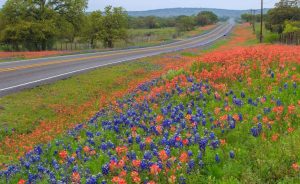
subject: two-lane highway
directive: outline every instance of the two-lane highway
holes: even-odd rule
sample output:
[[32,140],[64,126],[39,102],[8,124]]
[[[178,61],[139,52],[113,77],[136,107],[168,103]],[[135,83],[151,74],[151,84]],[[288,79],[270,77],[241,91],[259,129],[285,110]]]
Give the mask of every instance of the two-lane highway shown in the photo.
[[199,36],[165,45],[143,48],[123,50],[116,51],[102,52],[84,54],[63,56],[28,60],[0,63],[0,97],[26,88],[31,88],[43,84],[51,82],[71,76],[83,72],[104,66],[150,56],[191,48],[207,45],[212,43],[230,32],[233,26],[233,23],[224,23],[207,33]]

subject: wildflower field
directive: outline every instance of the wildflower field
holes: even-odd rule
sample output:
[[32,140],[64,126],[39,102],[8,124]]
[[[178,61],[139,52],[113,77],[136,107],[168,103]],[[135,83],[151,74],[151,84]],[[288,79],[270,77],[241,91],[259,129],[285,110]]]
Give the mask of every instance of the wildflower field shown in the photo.
[[[167,64],[158,72],[151,73],[147,80],[140,78],[138,86],[124,91],[102,107],[85,123],[71,124],[73,128],[64,133],[65,128],[60,127],[58,136],[46,133],[52,128],[46,125],[39,125],[35,132],[48,143],[40,144],[26,141],[35,135],[15,138],[10,137],[2,138],[1,153],[12,154],[17,147],[21,147],[22,139],[28,145],[25,155],[20,154],[19,163],[6,165],[0,172],[0,183],[87,183],[91,184],[102,183],[115,183],[119,184],[132,183],[234,183],[300,183],[300,145],[298,141],[300,137],[300,92],[299,88],[300,74],[300,46],[273,45],[233,46],[242,44],[241,38],[234,38],[225,47],[197,56],[166,59],[176,61],[177,67]],[[91,101],[85,107],[92,108]],[[63,111],[67,114],[72,111]],[[135,75],[141,75],[140,71]]]

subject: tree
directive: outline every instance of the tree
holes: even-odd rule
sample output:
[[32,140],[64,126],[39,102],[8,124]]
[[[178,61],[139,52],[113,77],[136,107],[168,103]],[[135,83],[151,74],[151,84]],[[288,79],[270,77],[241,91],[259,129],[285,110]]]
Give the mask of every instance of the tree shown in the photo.
[[146,27],[150,29],[157,28],[159,27],[159,25],[156,17],[154,16],[148,16],[144,18],[144,20]]
[[178,31],[188,31],[193,30],[195,26],[195,22],[193,17],[189,16],[180,16],[177,18],[177,22],[176,27]]
[[198,14],[195,19],[196,19],[197,26],[198,25],[203,26],[216,23],[218,20],[218,16],[212,12],[208,11],[203,11],[199,13]]
[[103,30],[101,35],[100,36],[104,46],[109,48],[113,48],[115,40],[127,40],[127,36],[128,20],[127,15],[124,9],[120,7],[116,8],[114,8],[111,6],[107,6],[105,9],[104,13],[103,22]]
[[253,20],[253,15],[252,15],[248,13],[244,13],[246,14],[242,14],[241,17],[242,21],[247,22],[252,22]]
[[[4,19],[4,25],[1,30],[1,41],[13,45],[16,49],[20,43],[25,48],[29,50],[44,50],[52,46],[56,37],[58,36],[65,36],[66,39],[73,41],[77,33],[81,27],[82,16],[84,16],[84,11],[87,5],[87,0],[8,0],[5,4],[2,11]],[[28,41],[32,41],[32,44],[29,44]]]
[[104,28],[103,27],[103,20],[104,18],[101,11],[95,11],[86,17],[85,31],[84,29],[83,35],[89,42],[92,48],[96,48],[96,41],[100,39]]
[[284,31],[286,21],[299,21],[300,19],[300,8],[294,5],[295,4],[290,4],[286,1],[280,1],[280,3],[276,4],[276,7],[268,11],[266,23],[266,28],[272,32],[281,33]]
[[285,28],[283,32],[285,34],[289,33],[293,33],[298,32],[299,34],[300,30],[300,21],[286,21],[285,24]]

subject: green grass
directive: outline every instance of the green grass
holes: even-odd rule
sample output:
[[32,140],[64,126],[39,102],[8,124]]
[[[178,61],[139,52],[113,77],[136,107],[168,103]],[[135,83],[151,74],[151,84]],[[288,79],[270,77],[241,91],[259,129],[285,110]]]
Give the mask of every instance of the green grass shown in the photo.
[[[133,72],[142,68],[146,73],[155,70],[161,69],[150,62],[142,61],[135,61],[102,68],[64,80],[59,81],[49,85],[45,85],[0,98],[0,124],[1,130],[0,139],[7,134],[5,131],[6,127],[9,130],[14,129],[16,133],[28,133],[43,120],[51,120],[55,119],[56,115],[55,109],[54,109],[48,105],[54,104],[66,106],[73,106],[75,107],[84,103],[92,98],[100,98],[102,93],[107,94],[107,93],[125,89],[128,87],[127,82],[132,80],[135,78],[141,78],[146,74],[137,75]],[[115,85],[119,79],[123,80],[121,84]],[[10,134],[11,130],[7,132]]]
[[[279,38],[279,34],[277,33],[273,33],[265,28],[265,25],[263,25],[263,42],[266,43],[277,43]],[[255,33],[257,38],[257,42],[259,42],[260,36],[260,23],[256,23],[255,26]]]

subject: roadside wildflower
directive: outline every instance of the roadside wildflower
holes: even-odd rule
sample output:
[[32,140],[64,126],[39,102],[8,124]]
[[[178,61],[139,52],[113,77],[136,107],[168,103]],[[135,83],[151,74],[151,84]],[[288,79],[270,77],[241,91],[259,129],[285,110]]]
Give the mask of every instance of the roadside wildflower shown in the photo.
[[59,152],[59,157],[63,160],[65,160],[67,158],[68,154],[66,150],[63,150]]
[[299,171],[299,167],[300,168],[298,164],[299,163],[294,163],[293,162],[292,167],[295,171]]
[[26,184],[26,180],[22,179],[20,179],[17,184]]
[[76,183],[80,183],[81,178],[79,173],[77,172],[73,172],[72,175],[72,182]]
[[186,163],[188,160],[188,154],[185,152],[183,152],[180,156],[179,160],[181,161],[179,162]]
[[158,165],[154,164],[150,167],[150,173],[153,175],[158,175],[161,170]]

